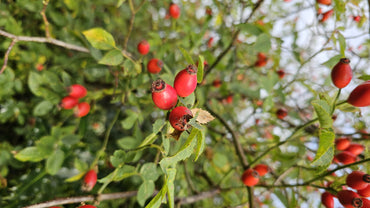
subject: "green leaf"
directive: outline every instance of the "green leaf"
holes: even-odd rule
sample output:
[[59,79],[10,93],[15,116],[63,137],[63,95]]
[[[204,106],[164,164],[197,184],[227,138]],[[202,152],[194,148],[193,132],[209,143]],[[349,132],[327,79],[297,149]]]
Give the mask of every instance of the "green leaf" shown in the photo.
[[154,122],[153,127],[153,133],[158,133],[163,128],[166,123],[167,122],[163,119],[158,119]]
[[149,203],[145,208],[159,208],[162,202],[162,200],[164,200],[166,195],[167,189],[168,191],[167,184],[167,179],[161,189],[157,194]]
[[112,35],[103,29],[101,28],[93,28],[83,32],[83,34],[89,42],[93,47],[102,50],[109,50],[115,47],[116,47],[114,39]]
[[331,108],[326,101],[320,100],[315,100],[311,102],[314,107],[314,108],[319,120],[321,128],[331,128],[333,124],[333,121],[331,117]]
[[203,152],[205,147],[205,136],[203,131],[198,131],[197,141],[197,145],[195,153],[195,157],[194,161],[197,161],[199,157]]
[[64,152],[62,150],[58,149],[47,159],[46,164],[46,170],[50,175],[54,175],[59,171],[62,166],[65,156]]
[[85,172],[82,172],[78,174],[66,179],[65,182],[74,182],[80,180],[85,174]]
[[262,33],[264,34],[259,35],[256,42],[255,42],[254,46],[254,50],[260,52],[268,52],[270,50],[271,46],[270,37],[266,33]]
[[185,142],[178,152],[174,155],[170,157],[163,158],[160,162],[161,167],[163,171],[167,171],[166,170],[169,166],[174,165],[178,162],[186,159],[190,156],[193,151],[194,147],[196,143],[195,138],[197,135],[199,130],[195,128],[193,128],[190,134]]
[[33,110],[33,115],[36,116],[43,116],[49,113],[54,107],[52,103],[46,100],[44,100],[37,104]]
[[112,66],[116,66],[122,63],[123,61],[123,57],[121,51],[116,49],[113,49],[105,54],[102,58],[103,59],[100,59],[98,63],[101,64]]
[[128,112],[129,114],[128,118],[127,116],[122,122],[121,120],[121,126],[125,129],[131,129],[135,123],[138,118],[138,114],[134,112],[130,112],[132,111]]
[[81,137],[78,135],[72,134],[68,134],[62,137],[62,143],[66,145],[72,145],[76,144],[80,141]]
[[262,32],[263,31],[253,24],[247,23],[243,24],[241,24],[237,25],[237,29],[238,28],[243,32],[244,32],[257,36],[261,34]]
[[330,69],[332,69],[339,61],[342,57],[342,55],[337,55],[331,58],[327,61],[321,64],[329,68]]
[[33,162],[37,162],[42,160],[48,155],[43,154],[43,152],[40,152],[38,148],[33,146],[34,147],[27,147],[19,152],[14,156],[17,160],[24,162],[28,161]]
[[174,208],[174,191],[175,187],[174,186],[174,182],[176,174],[176,169],[174,168],[168,168],[166,172],[167,172],[167,189],[168,187],[167,193],[169,205],[170,208]]
[[343,35],[339,32],[338,33],[338,39],[340,48],[340,52],[343,58],[344,56],[345,58],[346,43],[346,41]]
[[155,189],[155,185],[153,181],[151,180],[144,180],[144,181],[140,186],[138,190],[137,197],[138,203],[141,205],[139,206],[144,206],[145,202],[153,193]]
[[123,167],[117,169],[117,171],[113,178],[114,181],[120,181],[126,178],[130,177],[134,175],[137,175],[136,168],[133,166],[128,165],[124,165]]
[[144,180],[149,180],[156,181],[160,175],[158,172],[157,168],[157,164],[153,163],[146,163],[141,167],[140,171],[140,175],[141,174]]
[[203,56],[199,55],[198,67],[197,76],[197,82],[200,83],[203,81],[204,65],[204,58]]
[[179,100],[185,107],[190,108],[194,105],[195,99],[195,93],[191,93],[189,96],[185,97],[179,97]]
[[113,156],[110,157],[110,160],[113,166],[116,167],[117,167],[125,162],[126,156],[126,152],[122,150],[116,150],[113,155]]
[[321,129],[320,131],[319,138],[319,145],[314,161],[310,164],[313,166],[318,166],[323,170],[327,169],[331,163],[334,156],[334,145],[335,135],[333,131],[325,129]]
[[37,150],[41,152],[45,155],[48,156],[52,154],[54,150],[54,144],[58,141],[52,136],[45,136],[40,139],[41,140],[36,141],[36,147],[39,149]]
[[360,109],[357,107],[355,107],[348,103],[343,103],[345,104],[342,104],[338,106],[337,105],[337,109],[338,109],[344,112],[360,112]]
[[151,144],[154,142],[157,137],[157,133],[151,133],[151,134],[147,136],[144,140],[138,147],[142,147],[146,145]]
[[370,75],[362,75],[359,77],[357,78],[360,79],[366,81],[370,80]]
[[36,95],[37,96],[42,96],[42,94],[39,90],[41,83],[42,85],[44,80],[43,80],[42,76],[34,72],[30,72],[28,79],[28,85],[32,93]]
[[187,62],[191,64],[194,64],[194,62],[188,52],[183,48],[179,47],[180,50]]
[[120,148],[127,150],[135,148],[139,143],[138,144],[138,139],[130,136],[126,137],[125,137],[118,140],[117,143]]
[[75,158],[74,163],[74,167],[81,172],[85,172],[88,168],[88,164],[87,163],[83,161],[78,158]]

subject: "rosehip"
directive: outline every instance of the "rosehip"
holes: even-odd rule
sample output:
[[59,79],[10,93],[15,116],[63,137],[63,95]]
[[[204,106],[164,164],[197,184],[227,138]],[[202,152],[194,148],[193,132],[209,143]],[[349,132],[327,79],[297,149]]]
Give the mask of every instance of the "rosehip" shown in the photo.
[[174,87],[177,93],[180,97],[186,97],[193,93],[196,88],[197,84],[197,67],[193,65],[188,65],[188,66],[177,74],[174,81]]
[[361,198],[363,205],[362,203],[362,208],[370,208],[370,200],[366,198]]
[[173,3],[172,2],[169,8],[169,13],[172,18],[177,19],[180,17],[181,10],[180,9],[178,5]]
[[287,110],[283,108],[279,108],[276,112],[277,117],[282,120],[283,119],[288,115],[288,114]]
[[323,205],[327,208],[334,208],[334,196],[330,193],[326,191],[327,192],[322,193],[321,197],[321,201]]
[[226,103],[231,104],[233,101],[233,95],[228,95],[226,99]]
[[336,139],[335,141],[336,149],[339,150],[344,150],[350,146],[350,139],[346,137],[344,137],[342,138]]
[[263,164],[259,164],[257,165],[253,168],[253,169],[258,172],[259,175],[262,176],[263,176],[269,172],[269,167],[267,165]]
[[152,83],[151,92],[152,90],[152,99],[155,105],[159,108],[163,110],[167,110],[171,109],[176,106],[178,97],[174,88],[168,84],[166,84],[163,80],[159,79]]
[[222,85],[222,81],[218,79],[217,79],[213,81],[212,84],[213,86],[217,88],[221,86]]
[[317,3],[325,5],[330,5],[331,4],[331,0],[317,0]]
[[77,84],[75,84],[69,87],[69,96],[77,98],[81,98],[86,96],[87,92],[86,88],[84,86]]
[[84,205],[77,208],[98,208],[92,205]]
[[348,103],[354,106],[359,107],[363,107],[370,106],[370,81],[367,81],[359,85],[352,91],[347,100]]
[[324,22],[332,16],[334,12],[332,8],[331,10],[327,11],[328,12],[323,13],[322,19],[320,19],[320,22]]
[[370,197],[370,184],[369,184],[363,189],[357,190],[357,192],[360,196],[365,197]]
[[257,55],[257,60],[255,64],[255,66],[260,67],[262,67],[266,65],[267,63],[267,58],[265,54],[261,52],[260,51]]
[[349,152],[355,155],[356,156],[360,155],[364,150],[365,148],[363,145],[355,143],[353,143],[349,145],[348,148],[345,149],[345,151]]
[[97,172],[96,174],[95,170],[89,170],[86,174],[84,178],[84,181],[82,189],[86,191],[91,191],[95,185],[97,181]]
[[150,48],[150,46],[148,42],[145,40],[143,40],[137,45],[137,49],[140,54],[145,55],[149,52]]
[[348,175],[346,179],[346,184],[350,187],[354,189],[359,190],[366,188],[366,186],[368,186],[370,182],[370,175],[365,173],[361,171],[354,171]]
[[78,103],[78,99],[70,96],[66,96],[68,97],[64,97],[61,101],[61,102],[60,106],[65,109],[71,109],[75,107]]
[[246,169],[242,175],[242,178],[241,178],[243,182],[246,186],[252,186],[256,185],[259,181],[259,175],[257,171],[252,169],[247,169],[247,171]]
[[275,72],[278,74],[278,75],[281,80],[285,75],[285,71],[281,69]]
[[354,16],[353,19],[354,21],[359,22],[360,22],[361,18],[361,16]]
[[89,103],[85,102],[81,102],[83,103],[79,103],[77,106],[77,108],[76,108],[74,113],[76,117],[82,117],[86,116],[89,112],[90,111],[90,107]]
[[193,116],[192,112],[187,108],[183,106],[178,106],[171,111],[169,115],[169,119],[171,126],[175,129],[179,131],[184,131],[191,127],[189,123],[188,125],[188,122]]
[[334,158],[339,162],[345,165],[353,163],[356,161],[356,156],[349,152],[345,151],[342,152],[337,154]]
[[352,70],[349,64],[350,62],[351,61],[347,58],[342,58],[333,68],[331,72],[331,78],[334,85],[339,88],[343,88],[347,86],[350,82],[352,78]]
[[358,207],[360,207],[356,205],[359,198],[359,195],[356,193],[350,190],[342,190],[338,192],[337,197],[340,202],[344,207],[349,208]]
[[214,38],[212,37],[210,38],[209,39],[207,43],[208,48],[211,48],[213,44]]
[[161,70],[163,66],[163,62],[161,60],[153,58],[153,59],[150,60],[147,65],[147,69],[150,73],[155,74],[159,73]]

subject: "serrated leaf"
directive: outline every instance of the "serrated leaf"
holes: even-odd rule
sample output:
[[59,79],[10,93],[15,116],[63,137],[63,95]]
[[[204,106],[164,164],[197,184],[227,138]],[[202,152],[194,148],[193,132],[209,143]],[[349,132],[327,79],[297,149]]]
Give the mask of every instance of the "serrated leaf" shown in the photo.
[[141,205],[139,206],[144,206],[146,200],[153,194],[155,187],[154,182],[151,180],[144,180],[144,181],[140,186],[138,190],[137,197],[138,203]]
[[166,171],[167,168],[173,165],[182,160],[184,160],[188,158],[191,154],[196,143],[195,137],[197,136],[199,130],[195,128],[193,128],[190,134],[187,139],[183,145],[177,153],[170,157],[163,158],[160,162],[160,165],[163,171]]
[[338,33],[338,39],[340,47],[340,52],[343,58],[344,56],[345,58],[346,43],[346,41],[343,35],[339,32]]
[[198,122],[201,124],[205,124],[210,122],[211,121],[215,119],[208,111],[198,108],[194,108],[192,109],[191,110],[193,115],[197,115],[196,120]]
[[326,101],[320,100],[315,100],[311,102],[314,107],[314,108],[319,120],[321,128],[331,128],[333,124],[333,120],[332,120],[330,112],[331,112],[331,108]]
[[174,182],[176,174],[176,169],[174,168],[168,168],[166,172],[167,172],[167,185],[168,191],[167,189],[168,203],[170,208],[174,208],[174,199],[175,199],[174,195],[174,191],[175,187],[174,186]]
[[98,63],[101,64],[112,66],[116,66],[122,63],[123,61],[123,56],[121,52],[121,51],[115,49],[108,52],[100,59]]
[[204,57],[200,55],[199,54],[199,59],[197,69],[198,67],[197,76],[197,83],[201,83],[203,81],[204,67]]
[[162,200],[164,200],[166,195],[167,189],[168,191],[167,184],[167,179],[161,189],[157,194],[149,203],[145,208],[159,208],[162,202]]
[[147,136],[144,140],[138,147],[142,147],[149,144],[153,143],[157,137],[157,134],[155,133],[151,133],[151,134]]
[[153,133],[158,133],[163,128],[166,123],[167,122],[163,119],[157,119],[153,125]]
[[180,50],[187,62],[191,64],[194,64],[194,62],[189,54],[184,48],[180,47],[179,48]]
[[192,127],[197,129],[199,130],[203,130],[203,128],[197,121],[197,115],[194,116],[196,117],[194,117],[188,121],[188,124],[192,126]]
[[140,170],[140,174],[141,174],[144,180],[149,180],[156,181],[160,175],[159,174],[157,168],[157,164],[153,163],[147,163],[143,165]]
[[322,168],[320,169],[324,169],[328,168],[331,163],[334,156],[334,145],[335,135],[333,131],[325,129],[321,129],[319,135],[319,145],[314,161],[310,164],[313,166],[317,166]]
[[197,145],[195,153],[195,157],[194,161],[197,161],[199,157],[203,152],[205,147],[205,136],[203,131],[198,131],[197,141]]
[[133,112],[130,112],[128,117],[127,117],[122,121],[121,122],[121,126],[125,129],[131,129],[135,123],[138,118],[138,114]]
[[49,113],[54,107],[52,103],[46,100],[44,100],[37,104],[33,110],[33,115],[36,116],[43,116]]
[[113,36],[108,32],[101,28],[93,28],[82,32],[84,33],[83,34],[89,42],[93,47],[102,50],[109,50],[115,47],[116,46],[115,43]]
[[113,166],[116,167],[117,167],[125,162],[126,156],[126,152],[122,150],[116,150],[113,155],[113,156],[110,157],[110,160]]
[[348,103],[345,103],[340,105],[336,108],[344,112],[360,112],[360,109],[357,107],[355,107]]
[[62,166],[65,156],[64,152],[62,150],[58,149],[47,159],[46,164],[46,170],[50,175],[54,175],[59,171]]
[[362,75],[359,77],[357,78],[360,79],[366,81],[370,80],[370,75]]
[[33,146],[34,147],[27,147],[22,150],[16,154],[15,155],[14,157],[18,160],[24,162],[28,161],[33,162],[37,162],[43,160],[47,155],[40,151],[39,150],[38,148]]
[[332,69],[339,61],[342,57],[342,55],[337,55],[331,58],[327,61],[321,64],[329,68],[330,69]]
[[118,168],[117,167],[117,172],[115,174],[113,178],[113,181],[120,181],[126,178],[130,177],[134,175],[137,175],[136,169],[134,166],[126,165],[122,166],[124,167]]
[[185,107],[190,108],[194,105],[195,99],[195,93],[191,93],[189,96],[185,97],[179,97],[179,100]]
[[120,148],[127,150],[132,149],[136,147],[137,147],[138,143],[138,142],[137,138],[136,138],[129,136],[127,137],[125,137],[118,140],[117,143]]

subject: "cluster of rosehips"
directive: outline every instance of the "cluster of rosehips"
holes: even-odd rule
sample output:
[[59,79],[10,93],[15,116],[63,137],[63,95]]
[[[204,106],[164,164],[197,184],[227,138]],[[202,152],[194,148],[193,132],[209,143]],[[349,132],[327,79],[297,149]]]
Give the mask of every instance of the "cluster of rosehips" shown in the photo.
[[350,164],[356,161],[356,157],[361,154],[364,150],[365,149],[363,145],[356,143],[351,143],[350,139],[346,137],[342,137],[344,138],[339,138],[335,140],[335,146],[337,150],[341,151],[341,152],[335,155],[333,159],[333,162],[339,162],[345,165],[348,164]]
[[[353,77],[352,70],[349,64],[350,60],[347,58],[342,58],[333,68],[331,72],[331,77],[333,84],[337,87],[341,89],[345,87],[349,84]],[[354,106],[359,107],[365,107],[370,105],[370,80],[369,80],[357,86],[350,94],[347,100],[348,103]]]
[[170,111],[169,120],[173,128],[179,131],[183,131],[189,129],[189,124],[187,123],[193,116],[191,111],[187,108],[183,106],[179,106],[175,108],[178,98],[178,96],[182,97],[186,97],[193,93],[196,88],[197,84],[197,67],[191,64],[177,74],[175,78],[173,87],[165,82],[161,79],[154,81],[151,88],[152,94],[152,99],[155,105],[159,108],[163,110],[169,110],[174,108],[171,112]]
[[270,172],[270,168],[267,165],[263,164],[259,164],[252,168],[250,168],[244,171],[241,178],[243,182],[246,186],[254,186],[259,182],[260,178],[261,177],[265,175],[269,172]]
[[346,179],[346,185],[356,191],[348,190],[345,188],[338,192],[336,196],[327,191],[324,192],[321,196],[321,200],[323,205],[327,208],[334,208],[334,197],[337,197],[339,201],[344,207],[349,208],[370,208],[370,200],[365,197],[370,197],[370,175],[365,173],[361,171],[354,171],[348,175]]
[[85,116],[89,113],[90,109],[90,107],[89,103],[85,102],[79,102],[79,99],[85,97],[87,93],[87,91],[85,87],[76,83],[68,88],[69,94],[68,96],[64,97],[61,101],[61,102],[60,106],[65,109],[74,109],[74,115],[77,117],[81,117]]

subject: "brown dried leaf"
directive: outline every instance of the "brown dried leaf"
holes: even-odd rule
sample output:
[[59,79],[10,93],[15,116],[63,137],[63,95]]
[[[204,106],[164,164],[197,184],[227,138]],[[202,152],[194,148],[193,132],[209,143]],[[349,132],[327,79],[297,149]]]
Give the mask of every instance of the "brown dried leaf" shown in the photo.
[[174,131],[168,135],[178,141],[180,137],[183,132],[184,131],[181,131],[174,129]]
[[191,109],[192,112],[194,116],[198,116],[196,117],[196,121],[200,123],[201,124],[205,124],[215,119],[208,111],[198,108],[193,108],[195,109]]

